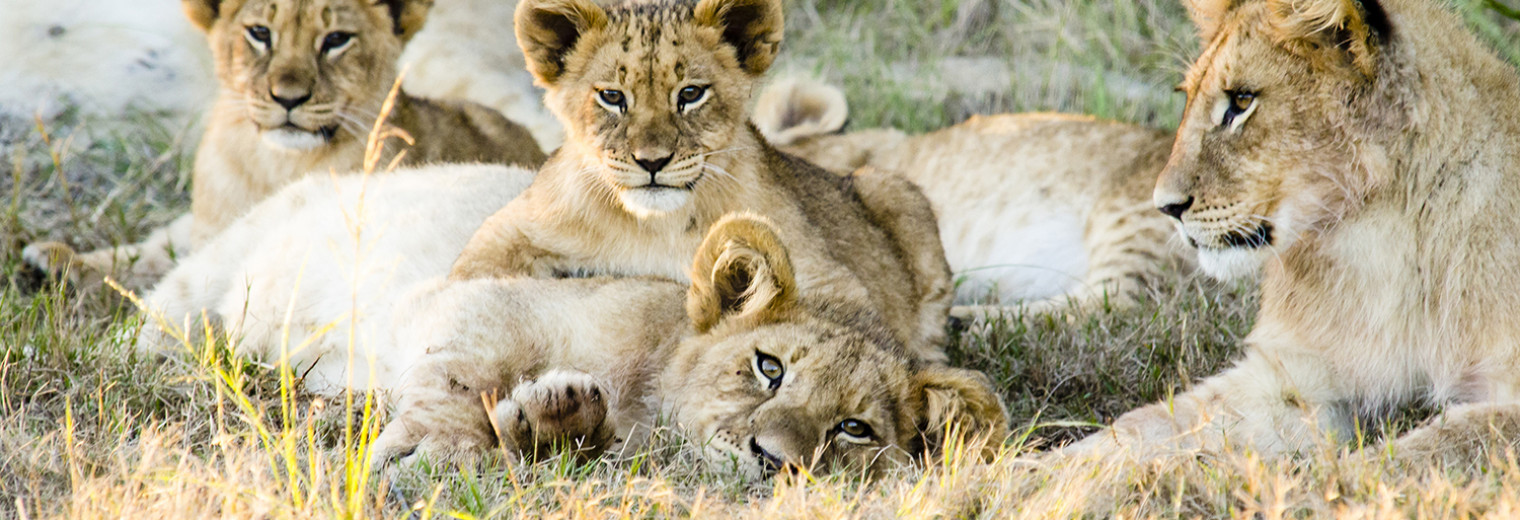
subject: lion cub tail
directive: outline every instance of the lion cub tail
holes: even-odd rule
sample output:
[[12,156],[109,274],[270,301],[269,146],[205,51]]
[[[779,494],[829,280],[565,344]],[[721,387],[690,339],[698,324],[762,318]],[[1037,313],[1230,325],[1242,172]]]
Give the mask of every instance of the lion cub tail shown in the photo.
[[747,212],[726,215],[711,227],[696,255],[690,275],[692,282],[687,309],[697,331],[705,331],[714,327],[722,316],[749,316],[762,319],[783,312],[798,299],[798,291],[792,264],[787,250],[777,234],[774,224],[764,217]]
[[844,93],[837,87],[817,81],[797,78],[787,78],[772,84],[764,89],[759,97],[752,116],[752,121],[765,138],[776,146],[789,146],[807,138],[838,133],[844,128],[848,120],[849,109]]

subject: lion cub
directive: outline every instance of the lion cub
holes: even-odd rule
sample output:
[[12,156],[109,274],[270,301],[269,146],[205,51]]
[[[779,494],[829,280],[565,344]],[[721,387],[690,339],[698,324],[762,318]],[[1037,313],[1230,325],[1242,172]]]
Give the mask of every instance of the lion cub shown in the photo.
[[[194,164],[192,211],[139,244],[77,255],[66,245],[48,242],[27,247],[23,256],[30,265],[52,274],[68,272],[75,281],[91,284],[110,274],[119,277],[131,287],[146,287],[173,266],[176,256],[198,247],[256,204],[282,187],[309,174],[358,171],[365,166],[367,140],[398,75],[395,64],[406,41],[422,27],[431,0],[184,0],[185,13],[208,37],[222,91],[211,112]],[[481,105],[422,100],[402,93],[397,96],[381,133],[401,136],[386,140],[371,166],[383,170],[393,163],[484,162],[538,166],[545,157],[528,131]]]
[[752,215],[735,215],[715,223],[690,265],[691,287],[651,278],[535,279],[490,279],[445,283],[418,290],[397,312],[397,341],[425,353],[411,368],[398,389],[396,413],[374,444],[373,456],[380,464],[397,458],[468,461],[497,445],[529,457],[571,447],[586,456],[621,447],[637,448],[664,416],[703,445],[705,458],[750,476],[765,476],[786,464],[817,465],[818,469],[888,467],[939,448],[951,424],[964,435],[1000,442],[1007,432],[1008,415],[986,375],[923,361],[896,341],[883,321],[860,301],[841,301],[833,295],[799,288],[786,247],[769,221]]
[[939,346],[953,290],[929,204],[911,184],[890,174],[843,178],[772,148],[747,121],[746,105],[754,82],[772,64],[782,37],[782,0],[710,0],[632,4],[604,9],[587,0],[524,0],[515,16],[519,40],[536,81],[547,89],[546,103],[567,126],[567,140],[523,195],[486,221],[455,264],[450,276],[455,280],[510,276],[653,275],[687,281],[686,264],[710,225],[727,212],[750,211],[771,219],[791,248],[801,286],[848,301],[871,301],[900,339],[928,358],[943,359]]
[[783,80],[762,91],[752,119],[763,134],[784,150],[843,174],[868,166],[901,173],[921,188],[934,206],[950,266],[964,279],[957,286],[956,317],[973,317],[1005,309],[996,305],[970,305],[990,297],[1004,305],[1022,304],[1024,312],[1079,311],[1130,304],[1170,266],[1188,266],[1192,250],[1170,238],[1172,223],[1150,203],[1156,177],[1166,163],[1172,138],[1164,132],[1082,116],[1043,113],[978,116],[958,125],[913,137],[892,128],[841,133],[849,115],[845,95],[834,86],[803,80]]

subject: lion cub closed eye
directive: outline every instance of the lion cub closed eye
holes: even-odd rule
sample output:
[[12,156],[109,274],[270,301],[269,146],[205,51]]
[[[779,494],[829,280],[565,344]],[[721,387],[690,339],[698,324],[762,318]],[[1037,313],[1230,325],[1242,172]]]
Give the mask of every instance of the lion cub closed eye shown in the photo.
[[524,0],[517,10],[518,39],[537,82],[548,90],[546,102],[567,127],[566,141],[524,194],[486,222],[456,262],[450,277],[455,280],[513,276],[654,275],[686,281],[686,264],[709,227],[724,214],[745,210],[768,217],[791,247],[800,286],[848,301],[873,302],[869,309],[885,317],[899,339],[927,358],[944,359],[939,347],[953,290],[931,210],[919,191],[898,176],[885,174],[843,178],[773,149],[747,122],[746,106],[754,83],[776,57],[783,31],[781,0],[660,1],[603,8],[588,0]]
[[[189,20],[207,33],[222,93],[213,107],[194,162],[192,213],[153,233],[142,243],[78,255],[61,243],[30,245],[23,256],[30,265],[52,275],[65,274],[89,287],[111,274],[131,288],[145,288],[174,266],[177,258],[200,246],[263,199],[311,173],[356,172],[365,166],[366,142],[398,75],[395,64],[405,43],[423,26],[431,0],[182,0]],[[397,160],[401,164],[478,162],[538,166],[545,157],[528,131],[482,105],[418,99],[401,92],[388,116],[386,129],[405,137],[387,139],[374,165],[382,171]]]

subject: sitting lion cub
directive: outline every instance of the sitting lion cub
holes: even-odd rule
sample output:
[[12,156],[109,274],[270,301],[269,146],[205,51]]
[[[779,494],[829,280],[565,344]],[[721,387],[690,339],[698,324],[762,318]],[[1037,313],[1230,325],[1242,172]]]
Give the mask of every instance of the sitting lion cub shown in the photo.
[[1435,0],[1188,0],[1205,48],[1181,83],[1189,98],[1171,158],[1154,191],[1157,208],[1177,219],[1183,236],[1198,246],[1201,269],[1222,279],[1264,272],[1259,311],[1240,362],[1165,401],[1130,411],[1070,450],[1103,452],[1126,447],[1145,457],[1175,450],[1220,450],[1242,445],[1267,456],[1311,449],[1326,438],[1349,442],[1366,431],[1357,416],[1416,402],[1448,407],[1432,424],[1398,439],[1389,451],[1401,456],[1448,452],[1465,466],[1485,456],[1469,450],[1520,432],[1520,187],[1520,76],[1467,30],[1462,19]]
[[[206,31],[223,92],[211,112],[194,164],[192,211],[139,244],[75,255],[64,243],[41,243],[27,247],[23,256],[34,267],[55,275],[67,271],[74,280],[90,285],[108,274],[119,277],[130,287],[146,287],[174,265],[174,256],[193,250],[279,188],[312,173],[351,172],[365,167],[367,140],[398,75],[395,64],[405,42],[422,27],[431,0],[183,0],[189,19]],[[380,133],[401,134],[399,139],[387,139],[370,166],[381,171],[396,163],[483,162],[537,166],[545,157],[529,132],[491,110],[479,105],[422,100],[400,92]],[[404,138],[411,146],[397,146]]]
[[886,174],[843,178],[773,149],[747,122],[746,108],[754,81],[772,64],[782,37],[781,0],[733,0],[667,1],[602,8],[587,0],[524,0],[517,11],[516,28],[531,71],[546,90],[548,106],[566,123],[567,140],[523,195],[486,221],[452,269],[452,280],[518,276],[655,275],[686,281],[686,263],[713,222],[729,212],[750,211],[769,217],[790,246],[801,286],[852,301],[870,301],[887,319],[898,339],[927,357],[943,359],[939,346],[953,289],[928,202],[905,180]]
[[400,386],[396,415],[375,442],[373,456],[380,464],[398,457],[466,461],[499,444],[527,457],[558,448],[580,449],[583,456],[641,443],[663,415],[704,445],[707,458],[751,476],[766,475],[785,465],[870,468],[901,462],[939,447],[948,427],[997,442],[1006,434],[1007,412],[984,374],[921,361],[895,339],[887,325],[866,303],[799,287],[786,249],[769,221],[743,214],[718,221],[701,245],[690,271],[692,284],[685,299],[680,284],[648,278],[549,280],[525,278],[452,282],[418,291],[397,315],[411,317],[398,324],[397,341],[427,350]]
[[993,295],[1002,306],[1022,302],[1026,313],[1128,305],[1148,286],[1158,281],[1165,267],[1186,265],[1191,251],[1170,238],[1171,220],[1151,205],[1151,193],[1171,147],[1171,136],[1159,131],[1082,116],[1042,113],[976,116],[958,125],[914,137],[890,128],[840,133],[849,116],[844,94],[832,85],[789,79],[768,87],[760,96],[753,121],[777,147],[837,172],[848,173],[866,166],[900,173],[920,187],[934,206],[949,263],[964,280],[957,285],[956,317],[972,317],[1004,309],[994,305],[968,305]]

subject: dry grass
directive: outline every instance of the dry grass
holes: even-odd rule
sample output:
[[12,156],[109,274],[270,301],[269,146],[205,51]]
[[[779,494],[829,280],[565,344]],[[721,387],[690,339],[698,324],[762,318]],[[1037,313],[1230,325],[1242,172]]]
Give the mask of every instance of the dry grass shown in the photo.
[[[1333,446],[1289,460],[1261,461],[1246,453],[1178,457],[1140,465],[1041,458],[1043,448],[1064,442],[1134,406],[1159,399],[1226,364],[1253,320],[1254,289],[1185,278],[1157,290],[1142,308],[1067,321],[1040,317],[1013,319],[955,336],[954,361],[986,371],[1002,384],[1018,431],[995,461],[968,460],[960,449],[869,483],[854,475],[799,475],[772,482],[746,482],[701,469],[681,435],[667,431],[646,450],[581,464],[556,459],[528,464],[502,461],[478,471],[422,467],[372,477],[362,463],[365,437],[378,422],[340,402],[318,402],[289,394],[289,378],[277,367],[251,366],[227,355],[226,342],[163,362],[138,358],[126,337],[138,318],[115,298],[43,288],[20,274],[19,245],[40,238],[61,238],[86,248],[133,241],[184,209],[190,129],[165,128],[148,117],[126,123],[77,120],[67,116],[38,127],[26,121],[0,120],[0,144],[8,145],[0,229],[0,389],[0,511],[21,518],[344,517],[478,518],[731,516],[745,518],[812,517],[1315,517],[1380,518],[1515,517],[1520,489],[1520,462],[1503,448],[1480,448],[1448,464],[1407,463],[1377,448],[1381,432],[1397,432],[1420,420],[1419,410],[1371,421],[1360,453]],[[1179,6],[1172,1],[946,0],[793,0],[784,70],[811,72],[847,86],[858,127],[890,125],[921,131],[956,122],[971,113],[1025,110],[1078,111],[1163,127],[1176,123],[1182,99],[1169,91],[1195,44]],[[1520,61],[1520,26],[1480,9],[1481,0],[1458,2],[1474,28],[1513,61]]]

